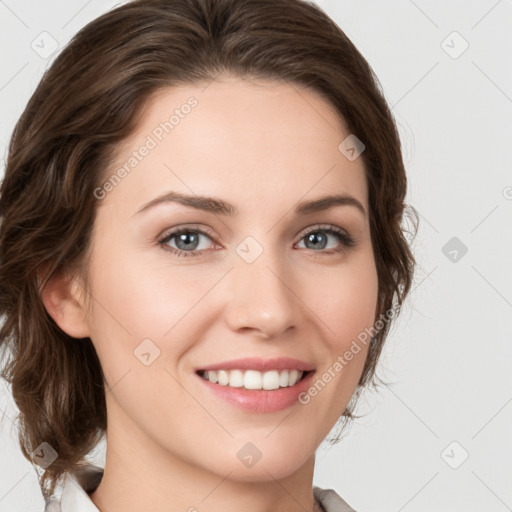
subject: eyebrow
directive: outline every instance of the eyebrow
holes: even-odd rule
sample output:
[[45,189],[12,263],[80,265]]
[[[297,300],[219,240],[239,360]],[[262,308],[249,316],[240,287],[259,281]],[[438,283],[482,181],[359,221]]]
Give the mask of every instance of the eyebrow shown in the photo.
[[[134,215],[137,215],[158,205],[164,203],[176,203],[199,210],[221,215],[232,216],[239,214],[237,207],[221,199],[207,196],[189,195],[173,191],[170,191],[144,204]],[[295,207],[294,212],[297,215],[307,215],[329,209],[338,206],[352,206],[356,208],[366,217],[366,211],[363,205],[355,198],[347,194],[339,194],[322,197],[311,201],[305,201],[300,203]]]

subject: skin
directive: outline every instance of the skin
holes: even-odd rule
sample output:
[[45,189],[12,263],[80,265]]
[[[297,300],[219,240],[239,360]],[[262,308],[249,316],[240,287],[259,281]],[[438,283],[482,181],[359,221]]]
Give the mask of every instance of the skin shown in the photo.
[[[374,323],[377,302],[378,282],[370,235],[366,176],[362,158],[350,162],[337,147],[350,133],[335,109],[312,90],[289,84],[224,76],[209,85],[190,85],[164,89],[150,100],[136,132],[122,145],[112,172],[122,165],[168,115],[194,95],[199,104],[113,189],[99,202],[88,265],[90,307],[85,303],[84,283],[56,277],[44,291],[45,306],[61,328],[74,337],[91,337],[106,377],[108,423],[106,464],[103,479],[91,499],[102,512],[150,510],[154,512],[195,509],[210,512],[262,512],[314,510],[312,490],[315,452],[343,412],[356,387],[368,351],[366,346],[309,402],[271,413],[247,412],[214,397],[193,372],[200,366],[240,357],[294,357],[312,362],[317,370],[313,382],[345,352],[359,333]],[[233,217],[196,210],[178,203],[163,203],[138,215],[140,206],[170,190],[190,194],[214,196],[233,204],[240,212]],[[210,227],[212,235],[200,235],[196,256],[179,257],[157,243],[172,228],[185,227],[203,230]],[[293,208],[300,202],[335,193],[349,194],[363,205],[366,216],[353,206],[343,205],[304,216],[293,215]],[[334,235],[316,230],[328,238],[325,248],[308,243],[305,230],[321,225],[336,226],[354,238],[356,245],[348,248]],[[236,247],[250,235],[264,248],[260,256],[250,264],[237,254]],[[161,353],[148,367],[134,356],[134,350],[149,337]],[[263,453],[261,459],[251,468],[241,463],[236,453],[249,441]],[[166,246],[178,248],[176,236]]]

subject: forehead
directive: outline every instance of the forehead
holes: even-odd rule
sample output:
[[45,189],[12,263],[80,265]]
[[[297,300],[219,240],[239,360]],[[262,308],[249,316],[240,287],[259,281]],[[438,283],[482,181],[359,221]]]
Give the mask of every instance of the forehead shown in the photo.
[[259,204],[269,206],[274,202],[294,203],[306,195],[315,196],[336,191],[355,195],[367,207],[365,168],[361,157],[351,162],[339,149],[340,143],[350,134],[343,119],[332,105],[312,90],[295,84],[227,77],[208,83],[183,85],[161,89],[148,100],[144,107],[136,130],[121,146],[114,164],[109,170],[111,174],[123,166],[128,174],[108,197],[107,201],[121,200],[133,210],[143,202],[164,191],[171,190],[224,197],[233,202],[259,199]]

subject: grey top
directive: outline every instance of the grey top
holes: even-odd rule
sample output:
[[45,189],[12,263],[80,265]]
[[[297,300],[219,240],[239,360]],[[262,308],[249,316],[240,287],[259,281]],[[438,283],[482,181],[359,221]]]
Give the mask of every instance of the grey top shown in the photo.
[[[86,468],[70,473],[65,474],[60,494],[47,500],[45,504],[45,508],[44,512],[101,512],[94,504],[88,494],[94,491],[101,481],[103,474],[103,468],[91,464]],[[323,489],[313,485],[313,496],[325,512],[356,512],[332,489]]]

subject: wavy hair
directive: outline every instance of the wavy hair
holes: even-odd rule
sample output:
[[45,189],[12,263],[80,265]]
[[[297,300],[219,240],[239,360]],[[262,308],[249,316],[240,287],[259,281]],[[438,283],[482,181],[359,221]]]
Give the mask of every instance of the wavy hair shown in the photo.
[[[31,453],[44,441],[58,453],[57,459],[45,469],[40,481],[44,495],[52,494],[62,473],[83,467],[88,453],[95,447],[106,430],[107,416],[102,368],[90,338],[78,342],[61,330],[47,312],[40,294],[48,280],[60,272],[71,272],[86,277],[87,255],[98,202],[93,190],[100,186],[120,144],[135,130],[147,101],[162,88],[214,80],[222,72],[242,77],[271,79],[309,87],[329,102],[344,120],[351,133],[366,144],[362,157],[368,182],[371,236],[378,277],[377,318],[401,305],[410,290],[415,263],[403,223],[406,216],[413,220],[416,235],[418,218],[416,210],[404,202],[407,184],[398,131],[381,87],[368,62],[349,39],[319,6],[305,0],[134,0],[105,13],[82,28],[48,67],[16,124],[9,144],[5,173],[0,189],[0,314],[3,318],[0,334],[1,358],[8,357],[1,375],[9,384],[19,412],[19,438],[23,455],[34,464]],[[354,419],[353,409],[361,390],[377,383],[375,371],[392,319],[373,335],[357,390],[340,420]]]

